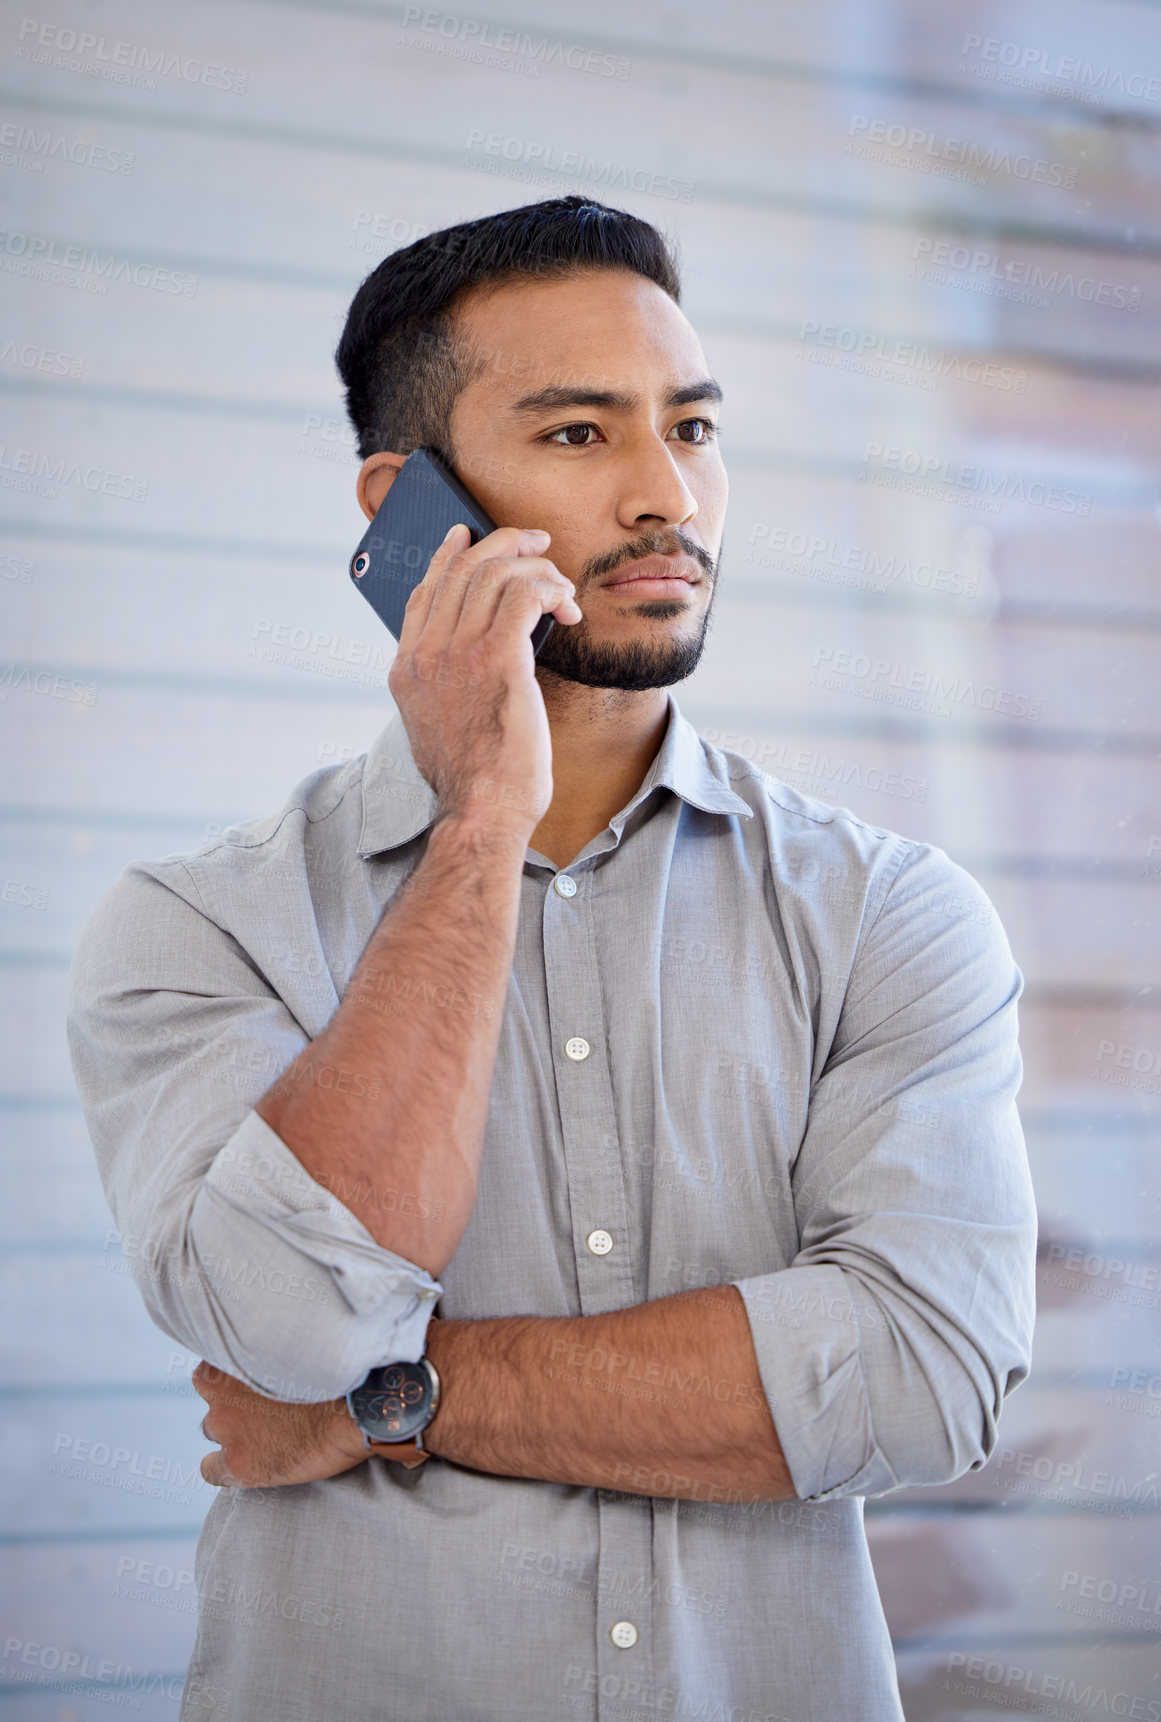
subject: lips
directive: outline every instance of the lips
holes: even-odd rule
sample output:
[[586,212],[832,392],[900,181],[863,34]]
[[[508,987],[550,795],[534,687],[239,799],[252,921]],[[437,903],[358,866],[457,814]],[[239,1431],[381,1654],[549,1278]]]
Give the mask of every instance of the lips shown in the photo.
[[602,585],[605,590],[623,588],[633,591],[655,588],[665,592],[677,586],[688,586],[699,582],[700,570],[691,571],[688,558],[653,555],[626,565],[611,575]]

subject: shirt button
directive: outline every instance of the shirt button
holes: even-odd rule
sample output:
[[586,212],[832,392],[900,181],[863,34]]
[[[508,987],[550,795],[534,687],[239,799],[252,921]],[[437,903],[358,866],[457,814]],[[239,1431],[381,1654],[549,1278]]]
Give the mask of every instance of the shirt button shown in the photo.
[[589,1234],[586,1241],[588,1250],[596,1256],[603,1256],[609,1253],[613,1247],[613,1240],[610,1234],[604,1229],[596,1229]]
[[638,1642],[638,1632],[634,1624],[628,1621],[618,1621],[610,1630],[610,1636],[614,1644],[619,1648],[631,1648]]
[[564,1049],[567,1057],[574,1062],[581,1062],[589,1057],[591,1050],[590,1044],[583,1037],[573,1037],[566,1042]]
[[578,888],[575,879],[566,873],[560,872],[553,877],[553,888],[561,898],[572,898],[576,893]]

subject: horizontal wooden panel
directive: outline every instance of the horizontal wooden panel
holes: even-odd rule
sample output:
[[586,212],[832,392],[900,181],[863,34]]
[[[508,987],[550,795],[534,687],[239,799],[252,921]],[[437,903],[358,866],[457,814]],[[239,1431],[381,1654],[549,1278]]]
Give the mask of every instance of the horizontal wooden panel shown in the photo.
[[1157,1516],[1159,1479],[1154,1473],[1158,1420],[1161,1416],[1161,1376],[1147,1358],[1135,1366],[1107,1359],[1086,1376],[1077,1375],[1073,1384],[1056,1375],[1046,1386],[1038,1369],[1006,1399],[1001,1414],[996,1448],[985,1466],[943,1486],[899,1491],[876,1503],[871,1511],[882,1518],[924,1509],[1000,1509],[1016,1518],[1028,1543],[1037,1541],[1041,1518],[1060,1518],[1081,1539],[1112,1522],[1116,1536],[1123,1536],[1126,1522],[1146,1517]]
[[[82,1531],[69,1542],[67,1526],[60,1539],[42,1545],[32,1542],[6,1552],[5,1616],[13,1622],[10,1636],[44,1646],[46,1620],[77,1622],[68,1642],[80,1657],[88,1653],[92,1670],[102,1664],[132,1669],[139,1684],[141,1717],[172,1715],[184,1671],[192,1653],[196,1627],[197,1594],[192,1575],[196,1532],[156,1536],[151,1522],[135,1530],[127,1527],[97,1541],[86,1540]],[[60,1695],[48,1689],[41,1700],[45,1715],[59,1718]],[[70,1701],[73,1715],[81,1718],[83,1699]],[[109,1710],[107,1688],[103,1706],[92,1696],[93,1709]],[[127,1405],[123,1414],[128,1424],[138,1407]],[[155,1509],[160,1528],[164,1523],[161,1505]],[[27,1692],[15,1702],[28,1705]],[[13,1699],[5,1701],[13,1715]]]
[[[145,698],[131,686],[95,683],[99,691],[91,706],[66,694],[44,693],[15,688],[0,710],[3,732],[13,743],[5,780],[7,801],[91,810],[97,816],[105,807],[183,815],[194,809],[213,822],[255,817],[283,806],[291,789],[315,768],[364,752],[389,719],[391,707],[373,691],[330,697],[328,680],[304,678],[301,685],[282,694],[272,681],[267,697],[235,701],[182,692],[166,702],[165,742],[159,743],[157,694],[151,686]],[[153,725],[152,740],[143,735],[142,723]]]
[[[1027,84],[974,77],[966,34],[981,30],[1008,37],[1001,20],[966,0],[955,0],[933,13],[915,12],[895,31],[861,27],[834,5],[773,11],[754,0],[729,0],[712,14],[675,10],[651,0],[629,11],[610,0],[597,0],[580,19],[566,0],[545,0],[544,5],[510,7],[501,21],[519,40],[505,41],[494,24],[478,69],[495,82],[514,86],[514,72],[595,86],[608,98],[610,83],[602,66],[595,72],[573,67],[558,48],[607,47],[631,57],[627,79],[611,83],[611,94],[631,96],[640,62],[742,65],[751,70],[782,70],[808,81],[904,84],[908,79],[962,88],[965,104],[980,96],[1008,96],[1019,106],[1023,91],[1098,96],[1096,105],[1152,115],[1153,105],[1113,75],[1100,80],[1099,68],[1128,74],[1157,41],[1157,23],[1137,5],[1105,4],[1097,15],[1076,0],[1053,10],[1033,9],[1019,35],[1034,52],[1024,67]],[[208,61],[241,66],[248,48],[250,69],[266,72],[265,87],[234,92],[271,103],[286,82],[350,49],[350,38],[324,26],[345,13],[363,32],[359,47],[407,47],[410,55],[437,58],[430,51],[441,37],[451,49],[474,47],[483,22],[437,11],[418,22],[399,5],[334,7],[307,0],[280,0],[239,10],[220,0],[199,10],[196,26],[166,19],[165,40],[168,49]],[[154,13],[143,0],[94,10],[95,21],[160,46]],[[160,87],[164,103],[196,113],[221,111],[217,90],[173,79]],[[1096,62],[1092,73],[1058,76],[1044,51],[1051,46],[1057,57]],[[1006,70],[1010,54],[980,53],[981,69]],[[150,108],[163,106],[150,90],[134,88],[133,94]],[[405,44],[398,39],[405,18],[409,26]]]
[[5,1108],[0,1158],[8,1197],[1,1232],[4,1247],[18,1255],[40,1242],[47,1252],[75,1244],[88,1259],[101,1259],[107,1272],[122,1260],[114,1223],[101,1187],[94,1155],[80,1108]]
[[[892,1634],[903,1641],[934,1634],[953,1640],[960,1635],[983,1641],[1010,1633],[1016,1610],[1028,1636],[1067,1635],[1069,1628],[1117,1626],[1118,1636],[1156,1647],[1161,1630],[1161,1599],[1149,1557],[1140,1546],[1153,1528],[1147,1519],[1097,1516],[1038,1518],[1032,1536],[1028,1519],[1014,1509],[1010,1513],[987,1515],[886,1515],[872,1521],[869,1538]],[[1102,1606],[1097,1593],[1112,1599]]]
[[[197,1470],[207,1448],[198,1426],[205,1407],[190,1388],[184,1352],[181,1365],[166,1376],[167,1351],[154,1349],[152,1371],[156,1384],[137,1378],[137,1393],[100,1393],[98,1377],[82,1367],[75,1377],[75,1398],[51,1381],[41,1381],[46,1391],[28,1394],[6,1406],[6,1479],[2,1486],[6,1530],[26,1536],[111,1529],[126,1534],[155,1522],[174,1527],[198,1527],[213,1496]],[[133,1382],[132,1365],[144,1362],[135,1348],[135,1323],[127,1327],[125,1365],[118,1378]],[[20,1474],[37,1482],[33,1494],[14,1486]],[[180,1349],[158,1333],[160,1345],[176,1356]]]
[[[193,99],[137,89],[127,99],[73,91],[67,72],[25,63],[16,75],[49,102],[89,101],[98,112],[147,113],[163,102],[170,124],[185,122],[202,136],[231,131],[249,140],[275,132],[284,148],[298,138],[315,150],[378,154],[399,160],[464,161],[497,189],[548,193],[590,180],[620,197],[661,180],[705,197],[767,201],[771,196],[870,199],[887,211],[933,206],[964,217],[975,212],[984,192],[994,217],[1086,227],[1097,200],[1108,222],[1134,220],[1151,231],[1147,170],[1134,161],[1131,138],[1095,127],[1082,108],[1063,112],[1047,104],[972,112],[961,98],[897,90],[818,89],[798,78],[747,72],[744,57],[733,65],[634,63],[631,80],[605,79],[600,146],[594,151],[590,119],[596,79],[564,74],[519,79],[519,122],[513,119],[513,80],[462,59],[414,50],[376,19],[295,12],[264,82],[251,82],[231,113],[223,93],[208,112],[203,92]],[[349,86],[341,92],[313,78],[288,127],[285,84],[301,81],[309,66],[339,53]],[[665,127],[675,104],[700,103],[716,115],[713,127]],[[892,150],[896,132],[923,137]],[[653,201],[680,200],[685,193],[662,190]],[[398,125],[401,105],[408,111],[408,126]],[[860,142],[875,155],[854,153]],[[489,153],[490,136],[504,140]]]
[[1154,735],[1158,727],[1151,666],[1156,649],[1151,639],[1125,635],[1111,653],[1103,641],[1078,631],[1050,631],[1017,624],[1000,632],[944,619],[895,615],[786,612],[739,596],[723,606],[715,622],[714,644],[692,682],[698,698],[759,715],[765,705],[800,710],[805,718],[852,719],[857,714],[915,722],[955,740],[958,727],[987,736],[989,729],[1115,731],[1119,738]]
[[[967,504],[982,499],[969,485],[948,489],[942,498],[919,490],[895,490],[824,465],[773,457],[764,468],[757,458],[738,459],[730,450],[728,434],[723,449],[731,482],[724,568],[737,581],[765,582],[772,593],[794,587],[872,607],[903,602],[922,604],[932,615],[988,617],[1022,605],[1077,616],[1077,625],[1099,628],[1101,614],[1158,617],[1159,610],[1154,570],[1161,538],[1151,501],[1094,502],[1088,515],[1048,506],[1049,494],[1040,490],[1041,504],[999,499],[995,514]],[[988,471],[1007,471],[998,461]]]
[[1128,1716],[1135,1705],[1141,1717],[1148,1717],[1155,1698],[1156,1642],[1127,1643],[1099,1625],[1081,1635],[1078,1622],[1063,1623],[1058,1637],[1021,1636],[1022,1611],[1014,1607],[1003,1632],[988,1638],[965,1634],[951,1637],[931,1651],[902,1644],[897,1650],[900,1691],[908,1722],[980,1722],[1019,1707],[1029,1714],[1051,1716],[1053,1707],[1065,1715],[1086,1718],[1095,1707],[1117,1703]]
[[[7,1298],[19,1314],[19,1332],[12,1323],[1,1345],[6,1380],[24,1389],[59,1386],[61,1358],[70,1359],[70,1380],[86,1388],[146,1381],[164,1383],[177,1345],[150,1322],[135,1284],[118,1255],[99,1246],[35,1254],[9,1254],[0,1271]],[[183,1362],[183,1379],[189,1374]]]
[[[741,221],[735,210],[685,204],[665,222],[680,238],[687,311],[710,347],[733,336],[807,343],[785,383],[815,391],[841,376],[857,401],[877,392],[886,404],[913,397],[981,401],[1002,415],[1045,398],[1041,363],[1147,375],[1161,348],[1161,262],[1090,254],[1073,248],[967,236],[957,240],[935,230],[843,220],[819,210],[759,211]],[[342,174],[350,205],[336,206],[334,170],[308,157],[298,178],[294,253],[301,265],[235,259],[217,247],[181,252],[181,275],[198,278],[188,295],[148,272],[162,259],[153,227],[147,240],[96,247],[110,271],[61,268],[48,282],[6,273],[7,335],[21,350],[3,348],[2,375],[29,375],[49,386],[66,379],[222,399],[286,404],[342,420],[341,395],[330,355],[358,281],[390,251],[464,213],[454,174],[419,164],[362,186],[359,164]],[[265,236],[286,170],[280,150],[206,164],[253,188],[253,232]],[[73,240],[66,201],[53,229],[59,248]],[[64,122],[18,111],[17,123],[39,131]],[[166,137],[170,173],[181,170],[183,141]],[[103,293],[66,285],[76,274],[105,284]],[[1093,436],[1084,415],[1065,424],[1074,436]],[[883,361],[897,341],[911,346],[900,364]],[[43,187],[27,212],[44,227]],[[126,213],[135,207],[131,180],[119,193]],[[859,232],[856,267],[847,228]],[[127,264],[139,265],[140,282],[127,278]],[[956,389],[956,375],[983,379]],[[996,370],[984,373],[979,362],[995,356]],[[67,358],[28,356],[30,347]]]

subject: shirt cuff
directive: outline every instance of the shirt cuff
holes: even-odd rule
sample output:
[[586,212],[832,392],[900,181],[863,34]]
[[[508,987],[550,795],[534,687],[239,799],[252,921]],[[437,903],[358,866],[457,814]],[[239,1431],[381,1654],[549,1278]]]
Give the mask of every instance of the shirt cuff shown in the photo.
[[413,1350],[420,1356],[426,1327],[443,1286],[418,1265],[382,1246],[346,1206],[313,1179],[281,1139],[254,1110],[216,1156],[205,1178],[204,1192],[228,1226],[231,1219],[258,1224],[280,1242],[329,1271],[332,1282],[355,1316],[369,1316],[390,1302],[398,1311],[393,1357]]
[[863,1367],[860,1320],[882,1323],[882,1316],[868,1303],[864,1313],[852,1299],[849,1280],[838,1267],[818,1263],[733,1282],[744,1299],[763,1387],[796,1492],[802,1500],[822,1501],[845,1496],[882,1494],[899,1486],[898,1479],[876,1442]]

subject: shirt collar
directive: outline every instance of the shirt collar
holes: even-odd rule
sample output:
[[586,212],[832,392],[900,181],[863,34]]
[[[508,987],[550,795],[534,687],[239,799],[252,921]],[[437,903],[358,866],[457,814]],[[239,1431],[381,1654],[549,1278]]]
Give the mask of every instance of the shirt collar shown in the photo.
[[[400,716],[396,714],[376,739],[366,755],[362,784],[362,825],[357,852],[365,859],[410,841],[434,823],[438,799],[417,769]],[[628,818],[657,788],[668,788],[690,804],[706,812],[751,817],[754,810],[730,788],[725,756],[704,742],[680,712],[672,695],[668,696],[669,722],[660,748],[644,780],[628,804],[609,823],[618,834]]]

